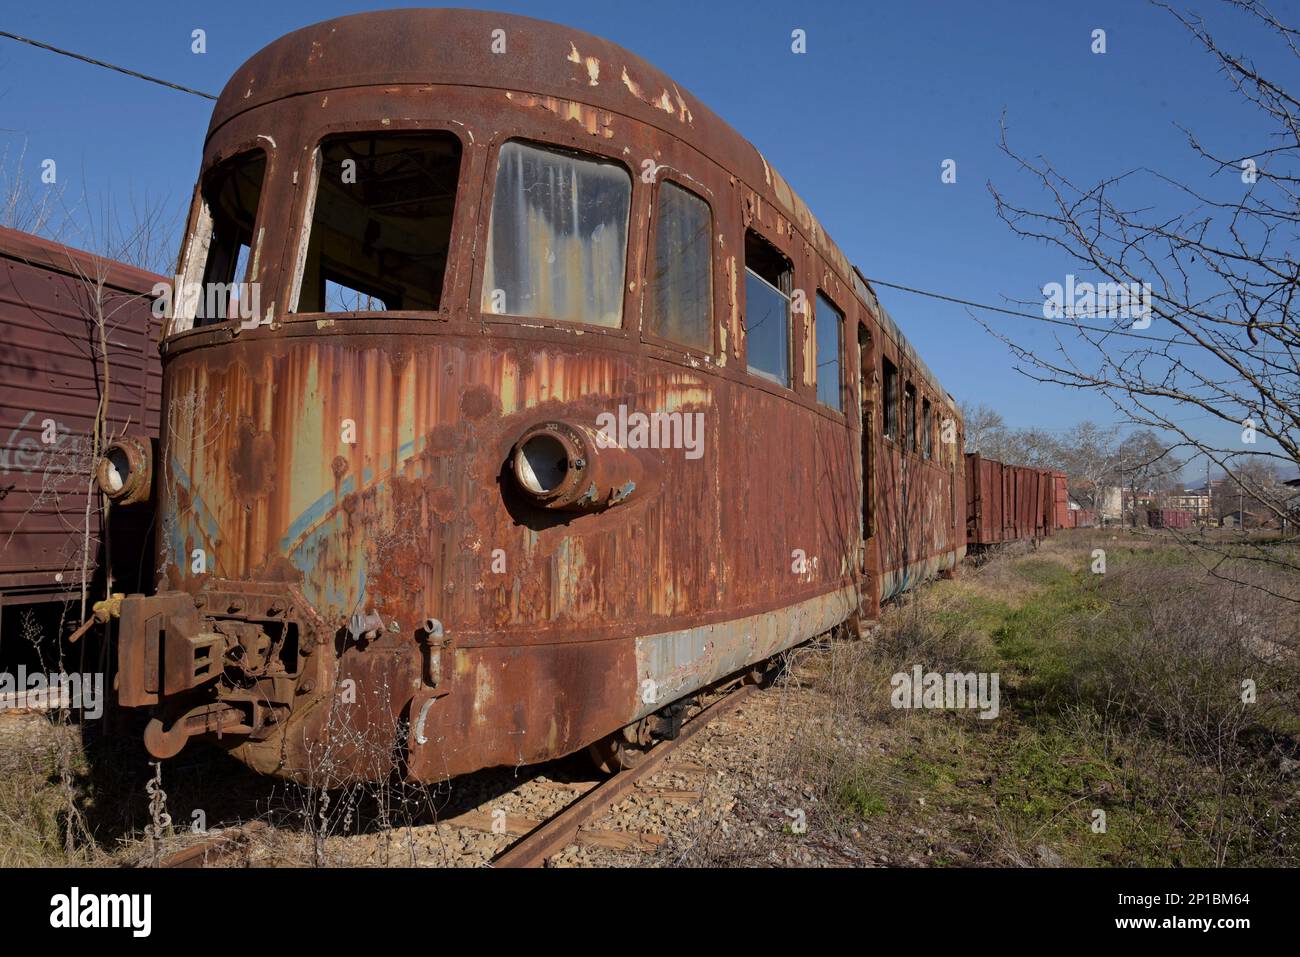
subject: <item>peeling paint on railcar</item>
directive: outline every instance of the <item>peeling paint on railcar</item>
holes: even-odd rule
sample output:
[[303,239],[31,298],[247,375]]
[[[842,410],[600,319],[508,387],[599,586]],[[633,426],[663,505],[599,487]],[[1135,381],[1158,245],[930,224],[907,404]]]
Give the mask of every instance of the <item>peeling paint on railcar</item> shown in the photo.
[[[655,69],[604,40],[523,18],[463,11],[410,10],[358,15],[303,29],[269,46],[238,71],[214,109],[203,170],[264,134],[282,144],[264,189],[257,274],[275,301],[296,303],[314,194],[313,146],[325,132],[346,128],[463,130],[465,142],[442,308],[431,314],[286,314],[252,331],[215,327],[180,331],[164,343],[167,406],[161,533],[165,592],[131,604],[136,621],[157,608],[183,640],[196,620],[257,648],[256,628],[272,636],[276,661],[240,659],[246,685],[234,697],[193,686],[160,711],[162,741],[187,722],[237,722],[235,754],[260,771],[302,778],[340,728],[349,746],[332,756],[337,774],[372,778],[396,764],[417,780],[434,780],[493,764],[522,764],[575,751],[667,702],[850,618],[874,615],[882,599],[958,562],[964,549],[953,506],[962,457],[944,466],[885,447],[870,406],[877,535],[862,541],[860,417],[819,408],[808,367],[786,391],[747,376],[741,263],[725,242],[742,221],[756,221],[832,292],[852,289],[845,316],[927,387],[938,409],[957,414],[922,362],[792,189],[749,144]],[[706,363],[639,338],[651,187],[635,178],[622,329],[608,329],[480,314],[483,224],[494,146],[513,135],[613,157],[661,159],[711,197],[717,226],[716,354]],[[586,513],[539,510],[521,496],[506,465],[519,437],[543,421],[588,428],[621,405],[647,413],[700,412],[705,418],[703,456],[693,460],[674,449],[624,449],[641,463],[634,490]],[[504,22],[518,51],[507,80],[485,39]],[[809,362],[813,335],[808,314],[791,360]],[[147,653],[122,659],[148,685]],[[818,558],[796,574],[790,568],[793,549]],[[856,336],[846,333],[845,368],[855,367]],[[341,711],[338,690],[354,686],[356,706]],[[645,679],[662,684],[655,703],[641,699]],[[180,713],[199,703],[239,713]],[[395,744],[393,730],[404,721],[410,736]]]

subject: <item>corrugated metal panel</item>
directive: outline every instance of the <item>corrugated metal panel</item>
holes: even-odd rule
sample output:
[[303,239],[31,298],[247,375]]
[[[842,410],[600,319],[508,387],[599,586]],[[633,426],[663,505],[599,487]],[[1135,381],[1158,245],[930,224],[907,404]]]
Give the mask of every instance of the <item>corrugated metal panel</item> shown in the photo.
[[[0,595],[7,601],[38,599],[80,581],[92,457],[92,430],[105,387],[103,353],[96,316],[104,316],[108,357],[108,432],[158,435],[161,376],[157,352],[158,321],[152,317],[150,292],[161,277],[13,230],[0,228],[0,323],[6,348],[0,352],[0,541]],[[96,544],[101,536],[98,493],[94,492],[90,514],[90,541]]]

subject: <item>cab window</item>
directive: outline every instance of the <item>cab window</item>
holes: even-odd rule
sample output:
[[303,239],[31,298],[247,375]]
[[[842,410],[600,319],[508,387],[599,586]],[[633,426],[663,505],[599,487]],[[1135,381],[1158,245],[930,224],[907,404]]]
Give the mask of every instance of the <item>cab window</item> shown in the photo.
[[454,134],[440,132],[350,134],[326,138],[319,147],[314,200],[311,207],[307,253],[303,265],[296,312],[435,311],[439,309],[448,259],[462,148]]
[[254,230],[267,164],[266,154],[259,149],[229,159],[210,170],[202,182],[192,232],[187,241],[188,255],[183,267],[183,283],[176,293],[170,329],[172,333],[238,318],[244,320],[253,319],[257,299],[246,285],[251,251],[255,244]]

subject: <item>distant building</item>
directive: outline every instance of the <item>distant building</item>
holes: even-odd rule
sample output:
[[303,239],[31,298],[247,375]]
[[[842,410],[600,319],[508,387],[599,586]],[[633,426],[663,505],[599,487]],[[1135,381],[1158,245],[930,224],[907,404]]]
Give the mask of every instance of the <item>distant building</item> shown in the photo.
[[1270,526],[1270,522],[1265,520],[1258,514],[1253,512],[1240,510],[1234,510],[1224,515],[1221,525],[1226,528],[1240,528],[1249,529]]
[[1133,489],[1125,486],[1121,493],[1123,520],[1126,524],[1146,525],[1145,518],[1146,510],[1157,505],[1157,492],[1153,489]]
[[1104,521],[1119,521],[1121,511],[1121,494],[1118,486],[1107,486],[1098,490],[1097,503],[1098,518]]
[[1169,498],[1169,507],[1190,511],[1197,523],[1207,523],[1212,517],[1212,500],[1208,489],[1203,488],[1185,489],[1180,492],[1172,493]]

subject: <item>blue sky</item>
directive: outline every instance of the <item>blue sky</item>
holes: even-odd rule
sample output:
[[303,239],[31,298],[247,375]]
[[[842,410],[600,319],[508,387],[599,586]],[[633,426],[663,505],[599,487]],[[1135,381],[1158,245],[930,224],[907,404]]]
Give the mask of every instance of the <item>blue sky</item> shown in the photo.
[[[1013,145],[1028,155],[1044,154],[1082,183],[1144,165],[1196,183],[1211,171],[1190,154],[1176,122],[1187,126],[1236,155],[1260,143],[1221,77],[1170,14],[1140,0],[1061,3],[1006,0],[889,3],[875,2],[512,2],[495,0],[482,6],[557,21],[607,37],[661,67],[754,143],[804,198],[842,249],[869,276],[987,303],[1041,299],[1040,287],[1076,270],[1056,254],[1018,238],[996,217],[986,183],[1032,199],[1031,185],[998,150],[999,121],[1004,111]],[[152,197],[183,207],[192,188],[212,103],[0,39],[0,148],[27,148],[24,173],[38,183],[41,158],[56,157],[62,179],[83,182],[92,207]],[[284,32],[337,15],[398,5],[358,0],[92,3],[47,0],[6,6],[0,27],[214,93],[245,58]],[[1014,426],[1064,430],[1080,419],[1115,420],[1107,400],[1036,383],[1012,371],[1012,356],[960,307],[882,288],[882,299],[937,375],[957,398],[990,404]],[[1046,326],[996,315],[988,320],[1027,346],[1052,349]],[[1188,7],[1205,13],[1228,42],[1245,37],[1241,21],[1203,0]],[[1092,54],[1090,34],[1096,27],[1107,30],[1107,53]],[[807,54],[790,52],[791,30],[806,30]],[[207,30],[207,53],[189,50],[194,28]],[[957,183],[940,182],[943,160],[957,161]],[[1274,11],[1295,20],[1293,4],[1278,2]],[[1232,429],[1206,436],[1227,443]]]

